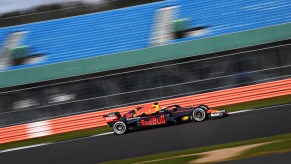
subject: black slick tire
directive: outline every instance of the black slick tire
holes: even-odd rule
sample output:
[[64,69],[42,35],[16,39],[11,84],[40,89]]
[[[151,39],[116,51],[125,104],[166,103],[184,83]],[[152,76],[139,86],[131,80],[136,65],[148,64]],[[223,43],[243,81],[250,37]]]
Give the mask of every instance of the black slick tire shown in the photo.
[[118,135],[120,135],[125,134],[128,130],[127,126],[124,122],[120,121],[116,122],[115,122],[112,128],[113,128],[113,132]]
[[199,122],[203,121],[207,119],[207,114],[205,110],[201,108],[197,108],[193,110],[192,115],[192,119],[197,122]]

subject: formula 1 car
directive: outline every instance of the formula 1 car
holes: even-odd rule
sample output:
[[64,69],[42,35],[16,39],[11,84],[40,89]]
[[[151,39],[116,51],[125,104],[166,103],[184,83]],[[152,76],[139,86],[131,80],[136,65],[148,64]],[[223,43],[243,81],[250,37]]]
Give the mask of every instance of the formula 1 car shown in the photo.
[[178,105],[173,105],[168,107],[163,108],[156,112],[148,115],[143,113],[142,115],[136,116],[135,113],[146,108],[145,106],[136,108],[135,110],[131,110],[122,117],[119,112],[115,112],[107,114],[103,116],[109,127],[112,127],[115,134],[119,135],[127,133],[127,132],[139,129],[152,127],[165,125],[174,124],[185,122],[189,122],[193,121],[200,122],[208,119],[215,118],[222,118],[228,116],[227,110],[210,110],[208,106],[204,105],[200,105],[196,107],[193,106],[185,108]]

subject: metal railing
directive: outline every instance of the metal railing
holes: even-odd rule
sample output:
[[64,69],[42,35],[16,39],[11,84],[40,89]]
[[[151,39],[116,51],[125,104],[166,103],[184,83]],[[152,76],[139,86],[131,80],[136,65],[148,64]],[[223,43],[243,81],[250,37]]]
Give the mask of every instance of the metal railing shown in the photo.
[[[182,96],[247,85],[289,78],[291,74],[290,45],[283,45],[260,50],[238,53],[192,61],[173,64],[146,69],[79,80],[33,88],[0,93],[0,126],[4,126],[14,124],[64,116],[91,111],[96,111],[110,108],[123,106]],[[63,101],[55,102],[50,102],[50,98],[57,94],[66,95],[73,95],[71,100],[63,97]],[[21,102],[29,102],[30,99],[37,103],[30,106],[24,104],[22,108],[15,106]]]

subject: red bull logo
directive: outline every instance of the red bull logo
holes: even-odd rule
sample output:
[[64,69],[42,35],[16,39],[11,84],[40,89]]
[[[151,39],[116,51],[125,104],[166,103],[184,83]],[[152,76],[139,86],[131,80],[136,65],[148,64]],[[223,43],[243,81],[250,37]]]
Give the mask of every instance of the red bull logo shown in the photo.
[[137,110],[135,116],[139,116],[143,114],[147,114],[148,115],[155,112],[155,109],[150,105],[146,105],[141,108],[142,109]]
[[145,120],[141,120],[141,126],[148,126],[155,125],[166,124],[166,120],[164,115],[160,116],[159,118],[155,117],[151,118],[147,121]]

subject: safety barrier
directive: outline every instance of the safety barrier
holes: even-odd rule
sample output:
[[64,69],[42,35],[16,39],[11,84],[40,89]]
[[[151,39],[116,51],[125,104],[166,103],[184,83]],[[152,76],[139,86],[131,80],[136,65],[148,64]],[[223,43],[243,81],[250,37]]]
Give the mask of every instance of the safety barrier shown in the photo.
[[[79,130],[102,126],[106,125],[102,117],[103,115],[114,111],[118,111],[122,114],[136,107],[134,106],[129,106],[107,110],[88,113],[43,121],[20,125],[2,128],[0,130],[0,144],[16,141],[39,137],[57,134]],[[168,106],[174,104],[178,104],[185,107],[193,105],[206,104],[212,108],[217,107],[245,102],[274,97],[287,95],[291,94],[291,78],[288,79],[241,87],[217,91],[194,95],[183,97],[176,98],[160,101],[161,106]]]

